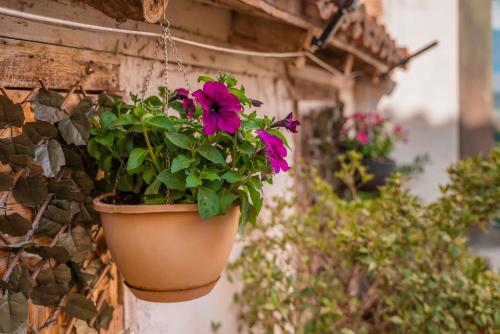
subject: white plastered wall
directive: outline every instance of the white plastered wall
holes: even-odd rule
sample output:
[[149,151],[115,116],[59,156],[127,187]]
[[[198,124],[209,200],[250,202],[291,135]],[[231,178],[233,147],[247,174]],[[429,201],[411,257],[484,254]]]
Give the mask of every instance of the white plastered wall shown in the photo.
[[409,132],[409,140],[407,144],[398,144],[394,156],[398,162],[410,162],[416,154],[426,153],[430,154],[431,163],[425,167],[425,172],[413,181],[412,189],[426,200],[431,200],[438,195],[438,185],[447,182],[446,167],[458,160],[459,154],[458,121],[459,117],[458,38],[458,0],[384,0],[384,24],[399,44],[407,46],[411,50],[415,50],[435,39],[439,40],[439,46],[414,60],[405,72],[397,69],[393,78],[397,85],[392,94],[383,98],[379,104],[379,110],[390,114],[396,122],[400,122]]

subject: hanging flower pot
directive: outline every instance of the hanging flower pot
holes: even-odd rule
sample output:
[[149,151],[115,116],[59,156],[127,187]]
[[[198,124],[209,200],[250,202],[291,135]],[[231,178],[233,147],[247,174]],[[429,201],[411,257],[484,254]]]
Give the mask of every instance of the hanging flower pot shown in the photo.
[[243,87],[238,88],[236,78],[227,74],[220,74],[218,78],[200,77],[203,87],[191,94],[187,89],[170,90],[160,86],[160,97],[140,98],[132,95],[132,105],[112,97],[94,118],[88,150],[103,175],[100,187],[105,194],[95,198],[94,207],[100,213],[107,243],[113,259],[124,276],[126,284],[139,299],[158,302],[176,302],[200,297],[210,292],[218,280],[228,259],[238,228],[242,229],[247,222],[255,224],[263,203],[262,187],[264,182],[271,183],[274,173],[288,170],[286,140],[280,130],[284,128],[295,133],[299,123],[290,116],[277,122],[267,117],[259,118],[254,110],[246,114],[243,109],[254,109],[261,104],[248,98]]
[[95,198],[94,206],[100,213],[108,247],[113,258],[125,279],[125,283],[139,299],[156,302],[179,302],[203,296],[211,291],[219,279],[229,257],[238,227],[239,208],[235,205],[223,216],[215,216],[205,220],[200,219],[197,204],[159,205],[120,205],[108,204],[102,201],[114,195],[106,194]]

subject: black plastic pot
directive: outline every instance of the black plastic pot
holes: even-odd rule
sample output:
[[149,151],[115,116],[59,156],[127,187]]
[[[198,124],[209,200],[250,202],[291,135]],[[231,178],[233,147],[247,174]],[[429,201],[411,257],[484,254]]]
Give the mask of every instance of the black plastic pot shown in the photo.
[[360,190],[365,191],[377,191],[377,188],[384,185],[388,177],[395,171],[396,167],[396,163],[392,159],[384,158],[379,159],[369,158],[364,158],[362,162],[366,169],[368,173],[373,175],[373,179],[372,179],[361,187]]

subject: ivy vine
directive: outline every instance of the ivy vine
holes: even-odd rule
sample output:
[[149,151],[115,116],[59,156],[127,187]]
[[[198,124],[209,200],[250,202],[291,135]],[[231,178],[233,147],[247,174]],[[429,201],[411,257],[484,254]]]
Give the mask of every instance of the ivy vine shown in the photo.
[[[8,266],[0,280],[0,333],[35,332],[53,325],[62,310],[71,318],[68,327],[108,328],[114,309],[105,302],[104,291],[99,298],[92,298],[97,288],[108,275],[111,265],[103,239],[98,237],[101,233],[98,214],[93,210],[92,203],[96,172],[89,165],[85,146],[89,137],[91,116],[98,111],[99,105],[82,91],[84,98],[72,109],[65,108],[66,97],[55,91],[46,89],[43,85],[28,102],[14,103],[7,95],[0,95],[0,160],[6,172],[0,173],[0,234],[0,252],[9,257]],[[47,306],[57,305],[55,310],[40,328],[27,328],[28,308],[29,299],[34,305]],[[35,121],[26,122],[23,106],[30,102]],[[7,204],[14,200],[23,206],[29,214],[12,210]]]

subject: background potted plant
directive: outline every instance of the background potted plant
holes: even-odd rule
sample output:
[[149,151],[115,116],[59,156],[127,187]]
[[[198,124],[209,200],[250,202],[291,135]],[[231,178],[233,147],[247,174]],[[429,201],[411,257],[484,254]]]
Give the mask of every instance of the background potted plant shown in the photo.
[[376,112],[371,112],[367,113],[361,112],[357,112],[347,117],[341,132],[340,145],[346,151],[351,150],[359,152],[364,156],[362,162],[368,173],[373,175],[373,178],[364,184],[361,189],[367,191],[376,191],[378,187],[385,184],[385,181],[396,168],[396,163],[388,157],[393,150],[396,142],[401,140],[406,141],[408,137],[400,125],[396,125],[391,129],[388,120]]
[[[94,207],[100,212],[109,249],[128,286],[138,298],[153,301],[168,302],[192,299],[208,293],[216,283],[228,259],[239,223],[241,227],[247,222],[255,223],[263,202],[262,187],[264,182],[272,183],[273,174],[289,169],[286,159],[288,143],[279,128],[286,128],[295,133],[298,122],[289,117],[277,122],[267,117],[259,118],[256,112],[246,113],[242,110],[260,106],[260,102],[246,98],[244,86],[237,87],[237,81],[233,76],[223,73],[216,78],[200,77],[198,81],[204,83],[203,88],[191,93],[186,88],[170,91],[160,86],[160,97],[152,96],[143,100],[131,94],[132,104],[128,104],[120,99],[110,98],[110,107],[94,117],[88,151],[102,171],[101,195],[94,200]],[[169,114],[171,108],[179,112],[176,116]]]

